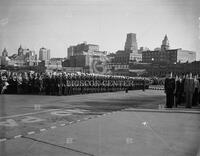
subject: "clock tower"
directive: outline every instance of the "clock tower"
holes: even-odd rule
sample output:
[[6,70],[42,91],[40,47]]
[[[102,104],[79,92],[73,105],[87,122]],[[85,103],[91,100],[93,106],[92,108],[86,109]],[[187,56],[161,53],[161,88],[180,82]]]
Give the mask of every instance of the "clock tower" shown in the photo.
[[170,46],[169,45],[169,41],[167,35],[165,35],[163,42],[162,40],[161,51],[169,50]]

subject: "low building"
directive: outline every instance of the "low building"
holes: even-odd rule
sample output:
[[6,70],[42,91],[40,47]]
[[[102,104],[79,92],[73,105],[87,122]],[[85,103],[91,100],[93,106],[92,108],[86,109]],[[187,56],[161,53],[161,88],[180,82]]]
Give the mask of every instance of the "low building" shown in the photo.
[[105,63],[106,60],[107,62],[107,56],[106,58],[107,52],[108,51],[99,51],[99,46],[95,44],[88,44],[86,42],[79,44],[75,46],[70,46],[68,49],[68,54],[69,60],[64,62],[64,65],[70,67],[82,67],[86,73],[87,70],[87,72],[94,73],[99,72],[99,67],[102,68],[101,64]]
[[9,56],[10,60],[8,61],[8,65],[11,66],[23,67],[26,66],[25,55],[14,55],[16,54],[12,55],[10,58]]
[[113,63],[119,64],[120,63],[125,64],[129,64],[130,54],[131,53],[123,50],[118,50],[116,53],[115,57],[113,61]]
[[48,60],[46,61],[42,61],[38,64],[39,68],[41,68],[45,69],[49,71],[51,71],[60,70],[58,71],[62,70],[62,62],[60,61]]
[[99,51],[99,45],[93,44],[87,44],[85,41],[84,43],[78,44],[74,46],[70,46],[68,49],[68,58],[70,58],[72,56],[82,55],[86,55],[88,54],[93,55],[94,53]]
[[18,67],[33,66],[37,66],[38,64],[38,62],[37,55],[36,55],[34,50],[25,49],[24,50],[20,44],[20,47],[18,49],[18,53],[8,57],[7,60],[7,64],[5,65]]
[[153,51],[147,50],[142,52],[142,62],[147,63],[156,63],[163,62],[171,64],[178,63],[192,62],[196,60],[196,52],[191,51],[187,50],[177,49],[170,49],[169,42],[167,35],[165,35],[164,40],[162,42],[161,48],[157,48]]
[[175,75],[180,75],[187,74],[191,72],[191,73],[200,75],[200,61],[193,61],[195,62],[187,63],[182,63],[170,64],[165,62],[153,63],[133,63],[129,65],[129,71],[132,72],[138,73],[139,75],[148,76],[152,76],[165,77],[166,75],[167,74],[171,72]]
[[154,63],[150,64],[145,68],[148,74],[148,76],[152,76],[165,77],[167,73],[171,72],[175,75],[189,74],[190,73],[196,74],[200,75],[200,61],[193,61],[195,62],[187,63],[183,63],[169,64],[162,62],[164,63]]
[[90,64],[90,56],[88,55],[77,55],[75,56],[71,56],[70,59],[70,67],[83,67],[91,65]]
[[62,63],[62,67],[70,67],[70,59],[65,59]]
[[142,54],[136,53],[130,53],[130,62],[141,62],[142,60]]
[[142,52],[142,62],[147,63],[157,63],[161,62],[172,63],[172,64],[176,63],[180,62],[178,63],[192,62],[196,60],[196,53],[192,51],[185,50],[179,49],[170,49],[172,50],[158,51],[146,51]]
[[148,51],[150,49],[147,47],[140,47],[140,49],[138,51],[139,54],[142,54],[143,51]]

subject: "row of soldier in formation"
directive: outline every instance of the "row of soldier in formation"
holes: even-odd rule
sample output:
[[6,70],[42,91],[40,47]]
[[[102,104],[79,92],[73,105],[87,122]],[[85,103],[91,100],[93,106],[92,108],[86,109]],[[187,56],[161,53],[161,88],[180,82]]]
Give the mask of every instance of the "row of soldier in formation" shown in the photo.
[[134,77],[117,76],[105,75],[90,74],[80,73],[75,73],[55,72],[51,73],[23,72],[11,72],[5,71],[0,74],[1,80],[0,78],[1,94],[33,94],[56,95],[60,95],[83,94],[88,93],[109,92],[120,91],[124,90],[127,92],[129,91],[127,90],[142,89],[148,88],[148,84],[149,80],[144,78]]
[[174,77],[173,78],[172,73],[170,73],[165,80],[165,87],[164,85],[166,96],[166,107],[168,108],[172,108],[173,106],[177,107],[179,105],[185,104],[186,109],[187,108],[191,108],[193,106],[198,106],[196,105],[200,104],[200,78],[198,75],[194,75],[193,77],[192,73],[184,75],[178,76],[177,75]]

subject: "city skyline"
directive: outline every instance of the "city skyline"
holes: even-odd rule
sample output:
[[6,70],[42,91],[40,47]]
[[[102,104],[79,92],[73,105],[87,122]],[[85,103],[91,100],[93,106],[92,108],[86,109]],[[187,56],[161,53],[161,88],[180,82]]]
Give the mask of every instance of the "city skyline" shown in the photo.
[[79,0],[75,1],[69,0],[54,0],[48,1],[44,0],[30,1],[20,0],[16,1],[10,0],[7,1],[3,0],[0,3],[0,47],[1,51],[6,47],[10,55],[16,53],[20,43],[25,48],[33,49],[38,52],[41,47],[45,47],[51,50],[52,57],[67,57],[67,49],[70,45],[74,45],[86,41],[89,43],[98,44],[102,51],[116,52],[117,50],[124,49],[125,42],[127,33],[137,33],[137,39],[138,47],[144,46],[153,49],[160,46],[166,33],[168,36],[171,48],[181,48],[194,51],[197,53],[197,61],[200,57],[200,32],[199,28],[200,22],[199,18],[200,14],[200,2],[197,0],[185,1],[187,0],[179,0],[175,2],[171,0],[145,0],[141,1],[137,0],[127,0],[123,1],[113,0],[108,1],[102,0]]

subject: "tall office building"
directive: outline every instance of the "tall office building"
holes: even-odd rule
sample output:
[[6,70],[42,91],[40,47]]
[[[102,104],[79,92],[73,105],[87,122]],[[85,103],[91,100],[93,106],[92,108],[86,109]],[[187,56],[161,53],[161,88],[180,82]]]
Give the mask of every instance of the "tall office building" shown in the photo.
[[74,56],[75,46],[70,46],[67,50],[67,56],[69,60],[71,56]]
[[50,60],[50,50],[43,47],[44,48],[40,48],[39,53],[39,60],[44,61]]
[[125,44],[125,51],[130,51],[132,53],[138,53],[138,47],[136,38],[136,34],[134,33],[128,33],[127,36]]
[[8,55],[7,49],[5,47],[2,53],[2,56],[5,57],[9,56]]
[[20,44],[20,47],[18,49],[18,56],[23,56],[23,52],[24,50]]
[[169,45],[169,41],[167,35],[165,35],[164,39],[163,39],[161,47],[161,51],[169,50],[170,46]]

